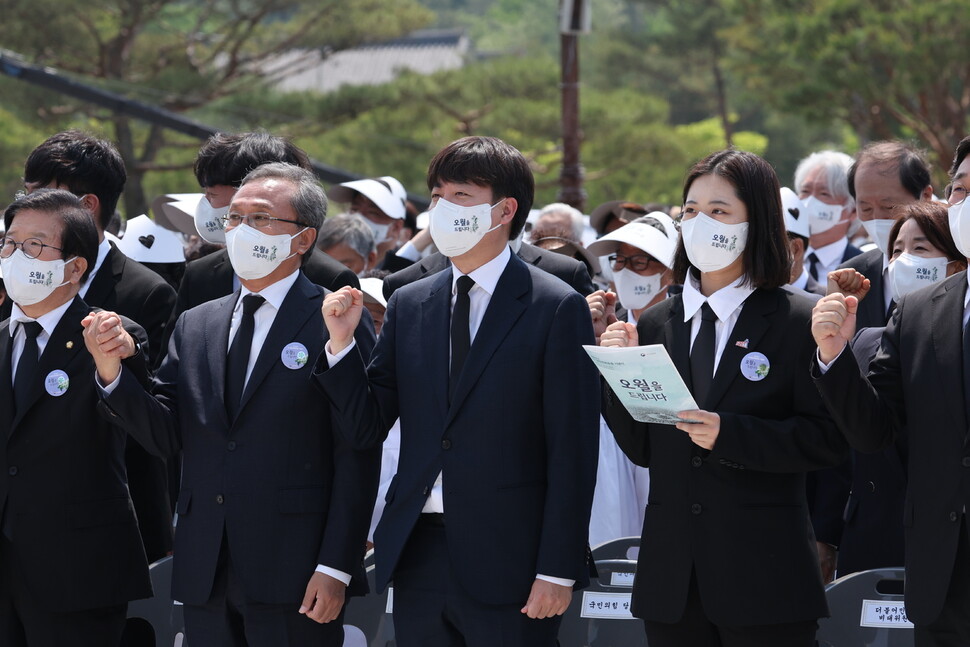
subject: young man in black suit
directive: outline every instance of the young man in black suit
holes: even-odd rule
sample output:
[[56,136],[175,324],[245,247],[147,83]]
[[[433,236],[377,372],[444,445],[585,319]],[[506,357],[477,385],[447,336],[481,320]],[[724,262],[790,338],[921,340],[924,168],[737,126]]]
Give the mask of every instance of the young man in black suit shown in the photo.
[[580,346],[593,343],[592,325],[585,299],[564,283],[516,257],[507,243],[522,229],[533,199],[535,181],[522,153],[496,138],[470,137],[451,143],[431,160],[427,185],[432,192],[431,231],[437,248],[451,257],[451,268],[398,289],[388,303],[380,339],[367,369],[351,337],[364,307],[361,292],[346,287],[325,299],[324,313],[331,338],[321,380],[333,408],[338,432],[359,447],[378,447],[398,416],[401,423],[401,457],[375,537],[378,587],[394,582],[396,638],[401,647],[440,645],[548,647],[555,645],[560,619],[577,588],[588,582],[587,537],[597,458],[598,430],[598,374]]
[[[24,164],[24,186],[28,193],[40,188],[63,188],[78,196],[90,214],[97,230],[99,243],[97,257],[86,280],[81,284],[79,294],[89,306],[111,310],[136,322],[144,328],[148,336],[147,355],[151,366],[164,352],[162,346],[166,325],[175,301],[175,291],[162,277],[126,256],[105,238],[104,231],[113,216],[126,181],[126,173],[121,156],[111,143],[74,130],[55,134],[33,150]],[[160,460],[150,456],[134,442],[125,450],[129,485],[149,561],[155,561],[170,553],[172,548],[172,515],[165,464]]]
[[[6,647],[42,646],[118,646],[122,634],[128,601],[151,596],[147,564],[127,486],[124,460],[126,433],[103,419],[98,410],[93,359],[84,349],[82,334],[91,308],[77,295],[97,256],[97,231],[81,201],[66,191],[43,190],[34,193],[9,206],[4,215],[6,234],[0,241],[0,261],[12,304],[12,317],[0,325],[0,461],[5,467],[0,478],[0,641]],[[147,381],[146,356],[141,352],[124,361],[134,380]],[[143,345],[146,341],[144,329],[127,321],[126,328]]]
[[[157,456],[183,456],[182,485],[179,497],[172,594],[185,604],[186,635],[191,644],[261,647],[316,645],[339,647],[343,642],[342,616],[346,592],[357,595],[367,591],[362,562],[380,468],[380,448],[357,452],[331,430],[331,408],[315,386],[312,367],[328,338],[320,310],[325,290],[311,283],[301,271],[326,212],[326,197],[311,171],[276,162],[252,170],[234,196],[226,218],[228,255],[242,286],[236,293],[184,312],[174,328],[170,349],[148,393],[118,361],[132,352],[132,340],[122,333],[110,341],[85,337],[96,362],[107,415]],[[354,332],[363,352],[369,353],[374,341],[372,330],[362,326]],[[99,313],[95,323],[110,327],[111,313]]]

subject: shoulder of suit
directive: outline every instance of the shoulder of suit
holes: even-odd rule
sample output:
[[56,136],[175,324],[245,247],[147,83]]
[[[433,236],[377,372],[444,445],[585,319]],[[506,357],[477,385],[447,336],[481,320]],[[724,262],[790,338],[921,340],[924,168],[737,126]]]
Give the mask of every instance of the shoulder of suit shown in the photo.
[[868,278],[872,278],[868,273],[876,273],[881,275],[883,263],[883,253],[878,249],[874,249],[860,254],[852,258],[838,266],[839,269],[848,268],[857,270]]
[[136,261],[122,254],[119,250],[115,250],[124,258],[124,262],[120,282],[129,281],[138,281],[154,288],[162,284],[171,287],[160,275]]
[[548,267],[544,268],[523,261],[522,264],[527,270],[532,278],[533,290],[538,294],[546,294],[560,298],[564,298],[570,294],[580,294],[560,276],[551,272]]

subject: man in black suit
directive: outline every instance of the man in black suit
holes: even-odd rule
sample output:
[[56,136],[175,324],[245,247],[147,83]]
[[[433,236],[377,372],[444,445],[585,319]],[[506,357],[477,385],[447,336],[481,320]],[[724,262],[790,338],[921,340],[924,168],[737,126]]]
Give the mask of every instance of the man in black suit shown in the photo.
[[970,361],[966,329],[967,272],[960,272],[927,289],[908,294],[896,305],[877,354],[864,376],[852,352],[845,352],[847,341],[854,336],[859,309],[858,298],[835,293],[821,299],[813,313],[812,331],[819,348],[812,368],[818,389],[840,430],[860,452],[871,452],[890,447],[899,437],[904,437],[908,451],[908,483],[902,521],[905,533],[906,603],[908,619],[915,624],[917,646],[970,644],[970,530],[966,513],[970,497],[970,445],[967,438],[970,416],[970,401],[965,388]]
[[[311,171],[310,160],[303,150],[283,138],[260,132],[235,134],[218,133],[209,138],[199,151],[194,166],[196,178],[202,188],[211,211],[208,219],[217,219],[224,214],[247,173],[261,164],[272,162],[285,162]],[[170,328],[184,311],[208,301],[229,295],[238,288],[239,282],[233,271],[226,251],[223,249],[187,264],[169,324]],[[346,285],[359,288],[359,280],[353,272],[325,254],[313,254],[302,269],[311,282],[330,290],[336,290]],[[215,227],[204,229],[200,226],[200,232],[211,242],[221,244],[225,242],[224,234]]]
[[330,401],[339,433],[358,446],[378,447],[398,416],[401,424],[401,457],[375,537],[378,587],[394,580],[395,634],[400,647],[442,645],[548,647],[556,644],[560,616],[569,605],[574,587],[583,587],[589,578],[586,543],[597,459],[598,376],[581,347],[594,339],[586,300],[562,282],[513,255],[508,243],[522,229],[535,192],[531,170],[520,152],[494,137],[468,137],[448,145],[431,161],[427,183],[432,192],[431,231],[436,247],[451,256],[452,268],[403,287],[390,298],[377,348],[367,370],[350,337],[364,306],[361,292],[346,287],[324,300],[324,313],[331,338],[321,380]]
[[810,236],[803,260],[805,272],[824,290],[828,272],[834,270],[841,264],[862,253],[860,249],[850,243],[847,234],[856,217],[855,202],[848,186],[848,174],[853,162],[852,158],[844,153],[830,150],[824,150],[812,153],[798,163],[794,177],[794,189],[799,199],[806,202],[800,210],[807,221]]
[[[847,541],[850,546],[880,546],[869,555],[882,555],[885,561],[853,560],[851,554],[862,555],[864,551],[854,550],[846,557],[837,557],[838,576],[849,574],[864,566],[900,566],[903,555],[900,549],[893,556],[887,549],[898,542],[885,542],[886,527],[894,529],[890,534],[901,535],[901,519],[891,513],[901,505],[900,494],[905,488],[905,479],[896,458],[901,449],[895,448],[889,452],[876,454],[853,453],[851,460],[841,467],[815,473],[809,483],[809,497],[812,504],[813,521],[818,535],[820,555],[834,557],[834,548]],[[888,278],[888,234],[900,211],[897,207],[919,200],[932,199],[929,168],[919,154],[898,142],[875,142],[860,151],[847,176],[849,190],[855,202],[858,216],[878,248],[856,256],[839,267],[854,269],[870,280],[869,294],[859,304],[856,321],[857,329],[885,326],[894,305]],[[858,491],[850,498],[852,483],[869,488],[871,492],[862,500]]]
[[[234,197],[227,215],[227,250],[242,287],[234,294],[186,311],[176,324],[168,353],[148,393],[117,361],[130,353],[131,341],[126,336],[115,350],[87,341],[97,363],[99,380],[105,389],[105,414],[154,453],[162,456],[183,455],[182,487],[179,498],[172,595],[185,604],[186,637],[192,644],[267,647],[314,645],[341,646],[345,590],[356,595],[366,591],[362,560],[379,476],[380,450],[356,451],[330,430],[331,407],[315,387],[311,368],[328,338],[320,311],[325,290],[312,284],[300,271],[326,213],[326,197],[312,173],[295,166],[273,162],[251,171]],[[355,331],[363,353],[369,353],[374,334],[363,327]]]
[[[97,410],[93,358],[83,349],[82,333],[91,309],[76,295],[97,257],[98,233],[81,201],[67,191],[42,190],[9,205],[4,215],[6,234],[0,241],[0,261],[13,305],[11,318],[0,324],[0,461],[4,466],[0,483],[0,643],[8,647],[41,646],[118,646],[124,628],[127,602],[152,595],[147,563],[127,486],[124,460],[126,433],[103,419]],[[142,351],[124,362],[135,381],[147,381],[146,356]],[[142,328],[127,321],[129,332],[144,345],[147,339]]]
[[[28,193],[40,188],[64,188],[79,197],[92,216],[99,238],[98,254],[88,277],[81,285],[79,294],[89,306],[111,310],[136,322],[144,328],[148,336],[147,353],[150,364],[161,355],[166,324],[175,301],[175,291],[162,277],[126,256],[105,238],[104,231],[112,217],[126,181],[126,173],[122,158],[112,144],[77,131],[66,131],[52,136],[32,151],[24,165],[24,185]],[[149,456],[137,443],[129,443],[126,456],[129,485],[149,561],[156,561],[172,551],[172,515],[165,465],[160,459]]]
[[[516,253],[520,259],[559,278],[585,297],[595,291],[586,265],[582,262],[554,252],[547,251],[523,242]],[[443,271],[451,266],[451,261],[438,251],[406,268],[385,277],[383,290],[385,298],[389,300],[391,296],[397,289],[427,276]]]

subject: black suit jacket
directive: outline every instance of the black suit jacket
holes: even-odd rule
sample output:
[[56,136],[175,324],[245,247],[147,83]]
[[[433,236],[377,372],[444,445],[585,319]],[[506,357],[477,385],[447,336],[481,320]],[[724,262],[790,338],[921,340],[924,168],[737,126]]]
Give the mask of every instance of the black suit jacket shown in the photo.
[[[720,414],[720,432],[712,452],[693,444],[686,434],[671,426],[635,422],[608,386],[604,386],[604,414],[621,448],[634,463],[650,468],[651,484],[633,593],[633,615],[662,623],[681,619],[691,576],[695,571],[702,604],[709,620],[719,625],[755,625],[807,621],[828,615],[805,497],[804,472],[839,463],[847,454],[847,445],[832,423],[805,372],[814,347],[809,330],[811,301],[783,290],[758,290],[747,298],[720,359],[705,409]],[[690,322],[684,323],[683,298],[678,295],[647,310],[637,322],[640,344],[664,344],[685,382],[690,385]],[[762,381],[749,381],[740,373],[741,360],[750,352],[761,352],[771,362],[768,374]]]
[[[293,604],[295,614],[317,563],[354,575],[349,593],[366,592],[362,560],[379,477],[381,450],[355,451],[331,431],[331,408],[313,384],[312,366],[328,338],[320,310],[325,291],[300,275],[281,306],[251,373],[237,420],[229,420],[224,400],[226,361],[231,317],[239,292],[186,311],[176,324],[167,355],[148,393],[129,372],[123,372],[117,388],[104,400],[106,416],[124,428],[155,455],[170,456],[183,452],[182,485],[177,507],[179,518],[175,544],[172,595],[186,604],[205,604],[212,589],[224,532],[246,599],[260,603]],[[304,345],[310,360],[299,369],[288,369],[280,359],[283,348],[294,341]],[[360,327],[362,346],[373,343],[372,333]]]
[[397,474],[389,487],[384,512],[375,534],[377,586],[383,589],[393,577],[396,565],[439,472],[443,475],[447,544],[454,571],[468,595],[488,605],[524,605],[537,574],[575,580],[579,588],[588,582],[587,539],[598,448],[598,384],[596,371],[580,345],[592,343],[593,333],[586,301],[568,286],[512,255],[493,293],[451,400],[448,395],[452,272],[441,272],[401,288],[391,298],[370,367],[352,352],[329,370],[323,359],[321,382],[332,404],[338,431],[359,446],[380,447],[389,427],[401,417],[401,454]]
[[[151,366],[162,356],[166,326],[176,298],[175,290],[159,275],[127,257],[113,245],[91,283],[83,300],[89,305],[120,314],[140,324],[148,335],[147,355]],[[137,514],[141,533],[150,562],[156,561],[172,551],[172,508],[168,490],[168,479],[164,462],[147,454],[137,443],[129,443],[126,454],[129,485]]]
[[887,307],[885,300],[883,273],[883,262],[884,256],[880,250],[874,249],[856,256],[839,266],[839,269],[848,268],[854,269],[870,280],[870,289],[866,297],[860,302],[857,314],[857,329],[884,326],[887,321]]
[[967,532],[961,521],[965,507],[970,503],[970,446],[967,442],[968,419],[966,398],[962,386],[969,376],[963,360],[962,321],[967,284],[966,272],[961,272],[934,286],[905,296],[897,305],[866,377],[860,370],[854,354],[843,352],[823,376],[813,361],[816,385],[840,429],[858,451],[870,452],[888,448],[897,436],[905,436],[908,484],[903,514],[905,540],[906,600],[908,618],[916,624],[931,624],[940,614],[950,580],[960,534]]
[[[77,297],[56,326],[40,358],[29,396],[30,406],[14,414],[11,368],[12,339],[8,332],[8,320],[0,324],[0,462],[5,467],[0,475],[0,511],[5,507],[23,579],[32,594],[50,611],[71,612],[121,604],[152,595],[146,558],[126,482],[124,455],[126,443],[125,432],[104,420],[98,413],[94,363],[82,339],[81,321],[91,309]],[[69,385],[60,397],[50,395],[44,385],[45,377],[56,369],[68,373]],[[148,379],[144,354],[125,361],[125,368],[135,381]],[[144,343],[145,331],[128,321],[126,329]]]
[[[587,296],[595,290],[587,269],[584,263],[555,252],[549,252],[528,244],[522,244],[517,255],[525,262],[554,275],[565,282],[582,295]],[[435,274],[451,266],[450,259],[437,252],[406,268],[385,277],[383,289],[385,298],[389,300],[391,296],[398,288],[418,280],[428,275]]]

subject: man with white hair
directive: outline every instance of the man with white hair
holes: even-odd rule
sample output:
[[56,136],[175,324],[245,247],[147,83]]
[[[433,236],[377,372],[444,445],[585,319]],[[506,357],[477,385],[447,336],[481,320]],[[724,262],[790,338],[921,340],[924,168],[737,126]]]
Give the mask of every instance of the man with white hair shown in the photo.
[[317,242],[318,249],[345,265],[360,277],[368,270],[374,268],[377,262],[377,254],[373,232],[366,222],[357,214],[342,214],[326,219],[320,230]]
[[566,203],[552,203],[542,208],[536,221],[533,225],[533,231],[554,228],[560,231],[567,231],[571,233],[570,239],[574,242],[581,243],[584,229],[583,213]]
[[810,237],[804,260],[805,270],[812,279],[824,286],[828,272],[861,253],[860,249],[850,244],[847,236],[849,228],[856,218],[855,203],[850,193],[847,178],[854,159],[844,153],[829,150],[812,153],[802,160],[797,167],[794,178],[794,186],[799,198],[807,203],[803,209],[808,219]]

